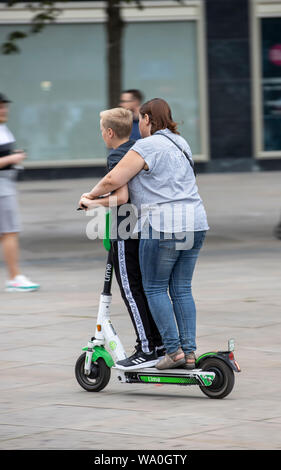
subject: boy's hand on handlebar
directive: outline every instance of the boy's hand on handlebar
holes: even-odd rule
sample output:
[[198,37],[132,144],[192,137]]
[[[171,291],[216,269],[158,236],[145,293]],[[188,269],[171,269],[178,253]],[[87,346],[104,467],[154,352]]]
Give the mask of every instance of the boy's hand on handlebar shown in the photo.
[[79,202],[79,208],[85,210],[89,209],[88,208],[88,206],[87,202],[91,201],[83,195],[82,195]]
[[79,207],[84,210],[87,210],[100,205],[97,200],[90,199],[90,198],[84,196],[84,195],[82,196],[81,197],[79,203]]
[[[92,195],[89,193],[83,193],[80,198],[79,204],[79,208],[85,210],[87,210],[85,209],[89,207],[88,206],[87,201],[89,204],[89,201],[94,199],[94,198],[90,196]],[[83,200],[85,199],[88,200],[83,202],[82,200]],[[87,207],[82,207],[85,206]]]

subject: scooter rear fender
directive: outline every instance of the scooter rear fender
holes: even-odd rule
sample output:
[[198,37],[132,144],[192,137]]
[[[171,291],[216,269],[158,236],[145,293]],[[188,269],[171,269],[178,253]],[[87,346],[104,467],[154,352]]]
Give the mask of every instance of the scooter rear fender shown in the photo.
[[[95,346],[93,349],[92,363],[93,362],[97,361],[97,359],[101,357],[105,362],[107,366],[111,368],[113,365],[114,367],[114,362],[111,356],[107,350],[102,346]],[[83,351],[87,351],[89,347],[85,347],[81,350]]]
[[229,351],[219,351],[215,352],[210,352],[203,354],[197,358],[196,363],[196,367],[198,368],[202,368],[204,361],[205,361],[209,358],[214,357],[221,360],[227,364],[232,370],[236,372],[240,372],[241,370],[236,360],[235,360],[233,352]]

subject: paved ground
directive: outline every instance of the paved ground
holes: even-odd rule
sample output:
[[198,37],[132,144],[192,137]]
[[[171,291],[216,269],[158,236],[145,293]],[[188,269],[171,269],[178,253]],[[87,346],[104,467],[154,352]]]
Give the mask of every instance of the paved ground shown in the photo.
[[[210,400],[196,387],[189,387],[119,384],[114,376],[102,393],[88,393],[79,386],[74,376],[74,363],[93,331],[104,271],[105,256],[101,243],[88,240],[85,234],[88,217],[75,211],[79,195],[91,188],[94,182],[86,179],[19,183],[19,194],[24,230],[21,236],[21,262],[23,272],[43,285],[37,293],[0,293],[1,324],[0,449],[268,449],[281,449],[281,377],[280,354],[281,313],[280,308],[281,242],[273,238],[272,231],[279,218],[281,209],[280,186],[281,172],[199,175],[198,181],[208,214],[211,229],[199,261],[194,281],[194,291],[198,312],[198,353],[225,348],[229,337],[235,337],[237,345],[236,357],[243,371],[236,375],[236,383],[232,394],[223,400]],[[114,280],[112,320],[128,352],[134,342],[133,331]],[[5,269],[1,262],[0,285],[5,283]]]

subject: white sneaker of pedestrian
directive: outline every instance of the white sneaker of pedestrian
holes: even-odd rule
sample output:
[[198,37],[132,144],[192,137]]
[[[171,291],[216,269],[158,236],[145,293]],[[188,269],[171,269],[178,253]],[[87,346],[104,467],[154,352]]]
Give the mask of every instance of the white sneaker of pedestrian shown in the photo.
[[6,281],[5,290],[8,292],[16,292],[14,291],[28,292],[38,290],[40,287],[40,285],[33,282],[25,276],[23,275],[17,275],[14,279]]

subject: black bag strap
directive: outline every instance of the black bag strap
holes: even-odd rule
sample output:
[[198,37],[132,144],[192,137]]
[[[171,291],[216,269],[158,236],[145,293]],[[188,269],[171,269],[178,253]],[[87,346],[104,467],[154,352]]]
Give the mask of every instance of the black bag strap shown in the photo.
[[194,167],[194,163],[193,162],[187,153],[187,152],[184,151],[173,139],[169,137],[165,134],[158,131],[157,134],[157,135],[161,135],[167,138],[168,139],[177,146],[179,150],[183,153],[189,162],[193,170],[194,174],[195,178],[196,176],[196,172]]

